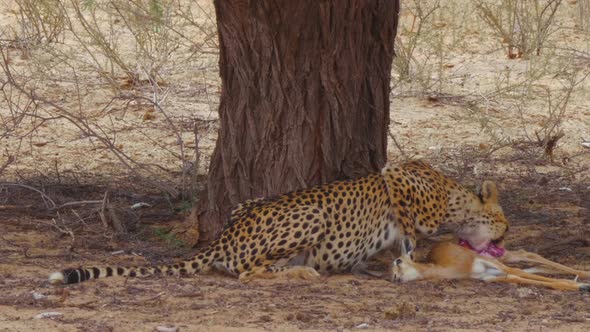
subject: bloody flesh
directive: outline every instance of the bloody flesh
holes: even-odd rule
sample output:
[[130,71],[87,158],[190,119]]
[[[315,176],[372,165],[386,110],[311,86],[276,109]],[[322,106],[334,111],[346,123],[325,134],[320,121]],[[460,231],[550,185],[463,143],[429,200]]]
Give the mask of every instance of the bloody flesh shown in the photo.
[[502,257],[505,253],[505,249],[502,247],[500,247],[493,243],[491,243],[485,248],[481,250],[477,250],[470,245],[468,241],[461,239],[459,241],[459,245],[460,245],[476,252],[480,255],[495,258]]

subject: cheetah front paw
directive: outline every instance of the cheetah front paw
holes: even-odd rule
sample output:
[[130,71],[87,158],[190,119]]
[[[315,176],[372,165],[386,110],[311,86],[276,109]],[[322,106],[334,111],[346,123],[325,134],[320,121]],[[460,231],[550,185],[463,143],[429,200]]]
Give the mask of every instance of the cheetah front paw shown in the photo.
[[320,274],[314,268],[310,267],[301,267],[297,269],[292,270],[291,277],[294,277],[306,280],[311,280],[316,279],[320,277]]

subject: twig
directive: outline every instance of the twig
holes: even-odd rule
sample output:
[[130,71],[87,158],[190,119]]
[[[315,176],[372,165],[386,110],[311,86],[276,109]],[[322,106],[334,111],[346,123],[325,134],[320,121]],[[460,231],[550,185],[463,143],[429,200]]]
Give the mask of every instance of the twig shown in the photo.
[[61,205],[55,207],[50,210],[57,210],[61,209],[65,207],[80,205],[94,204],[98,204],[103,203],[103,200],[85,200],[81,201],[74,201],[65,203]]
[[0,236],[0,240],[2,240],[8,244],[15,247],[21,247],[18,245],[14,242],[5,238],[1,235]]
[[0,166],[0,175],[4,172],[7,167],[15,161],[15,160],[14,156],[10,155],[9,156],[6,162]]
[[402,146],[400,145],[395,137],[391,131],[390,129],[388,132],[388,133],[390,137],[401,154],[404,159],[406,159],[406,155],[407,156]]
[[161,292],[152,297],[145,300],[142,301],[152,301],[158,299],[167,293],[165,292]]
[[[26,185],[22,184],[14,183],[0,182],[0,188],[1,186],[14,187],[20,187],[34,191],[40,194],[44,201],[47,209],[53,209],[57,206],[55,202],[48,196],[40,190],[31,186]],[[51,206],[48,206],[47,202],[51,203]]]
[[105,193],[101,202],[102,203],[99,215],[100,218],[104,228],[107,229],[108,229],[108,223],[106,215],[106,210],[109,203],[108,202],[108,189]]
[[[72,238],[72,242],[76,241],[75,240],[75,236],[73,232],[69,229],[64,227],[60,227],[57,222],[55,218],[52,218],[52,223],[47,222],[42,220],[37,220],[36,222],[50,226],[51,226],[57,229],[60,233],[68,235]],[[58,213],[58,217],[59,219],[59,215]]]

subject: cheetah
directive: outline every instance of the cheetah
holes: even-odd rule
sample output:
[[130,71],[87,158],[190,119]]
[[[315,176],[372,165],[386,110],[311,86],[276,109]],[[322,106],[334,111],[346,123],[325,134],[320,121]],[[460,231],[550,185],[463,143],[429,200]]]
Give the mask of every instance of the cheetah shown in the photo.
[[498,200],[498,193],[494,182],[484,180],[481,192],[477,195],[433,168],[424,161],[419,160],[386,166],[380,172],[356,179],[333,182],[271,198],[261,198],[247,201],[237,206],[231,213],[230,220],[217,239],[194,255],[191,259],[170,265],[138,267],[90,267],[64,270],[50,275],[51,284],[71,284],[98,278],[116,276],[134,277],[158,274],[169,275],[203,273],[213,269],[224,271],[246,282],[254,278],[272,278],[281,277],[311,279],[320,275],[362,269],[366,261],[379,251],[398,245],[403,255],[412,257],[418,235],[433,235],[442,224],[446,224],[460,239],[468,242],[474,249],[483,249],[491,243],[501,242],[509,226]]

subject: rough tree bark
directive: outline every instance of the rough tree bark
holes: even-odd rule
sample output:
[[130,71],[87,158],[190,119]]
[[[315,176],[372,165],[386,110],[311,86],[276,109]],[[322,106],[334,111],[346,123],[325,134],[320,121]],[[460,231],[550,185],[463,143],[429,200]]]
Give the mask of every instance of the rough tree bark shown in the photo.
[[212,156],[206,190],[202,193],[193,214],[199,221],[202,241],[209,241],[218,233],[234,205],[249,198],[274,195],[337,179],[358,177],[378,170],[385,164],[389,107],[390,77],[399,8],[399,0],[215,0],[220,46],[221,101],[219,109],[220,127],[216,147]]

